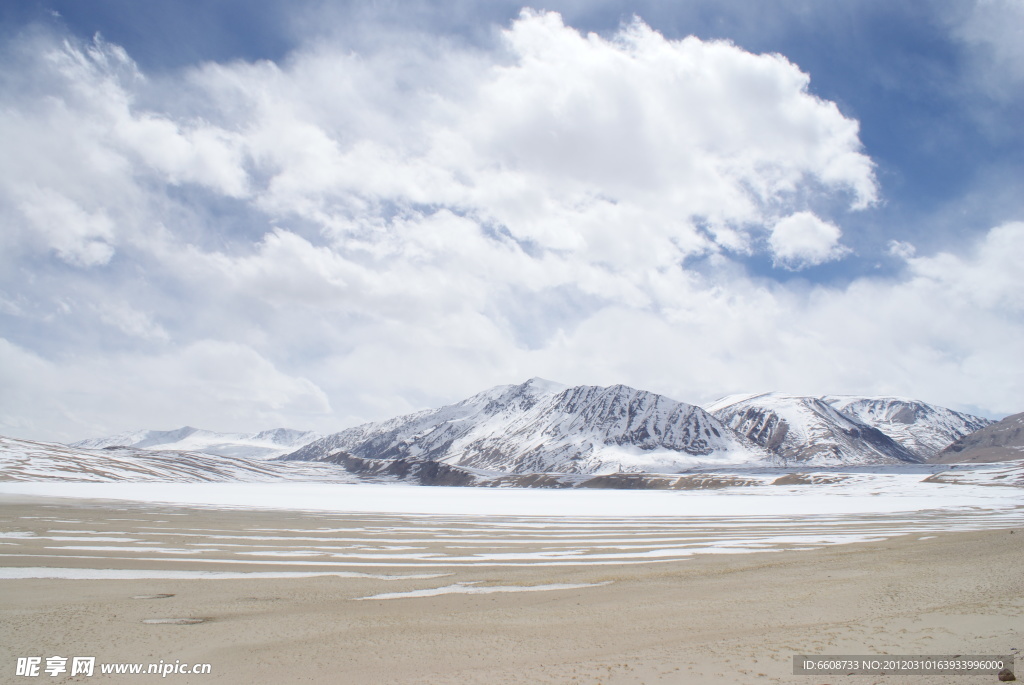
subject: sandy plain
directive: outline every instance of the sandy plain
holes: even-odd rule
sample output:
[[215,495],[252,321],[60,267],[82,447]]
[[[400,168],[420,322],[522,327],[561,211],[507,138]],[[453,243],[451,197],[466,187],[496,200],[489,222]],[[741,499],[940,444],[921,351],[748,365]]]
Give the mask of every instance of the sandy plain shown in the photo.
[[[814,530],[716,554],[687,554],[687,546],[703,538],[735,539],[735,526],[724,520],[705,525],[669,520],[586,521],[539,526],[527,519],[325,514],[6,496],[0,498],[0,619],[0,682],[351,683],[355,684],[648,683],[995,683],[995,676],[793,676],[793,655],[1016,654],[1024,647],[1024,530],[1001,527],[969,532],[901,529],[894,519],[885,535],[846,544],[807,549],[822,533]],[[98,663],[210,663],[210,675],[14,676],[17,656],[95,656]],[[159,578],[16,578],[20,568],[27,575],[64,574],[185,575]],[[216,577],[209,574],[332,572],[340,575],[273,577]],[[166,618],[204,619],[189,625],[143,623]],[[868,527],[876,533],[887,524],[877,519]]]

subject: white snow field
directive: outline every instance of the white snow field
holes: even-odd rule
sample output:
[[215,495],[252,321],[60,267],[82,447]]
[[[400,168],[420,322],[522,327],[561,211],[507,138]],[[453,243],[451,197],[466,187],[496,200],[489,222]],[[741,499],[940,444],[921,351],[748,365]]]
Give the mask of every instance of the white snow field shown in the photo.
[[[755,469],[717,470],[713,474],[741,476],[748,485],[699,490],[532,489],[472,487],[431,487],[396,483],[228,482],[0,482],[0,493],[84,499],[106,499],[211,506],[360,513],[491,516],[574,516],[619,517],[642,516],[852,515],[965,509],[1012,510],[1024,503],[1024,463],[986,465],[944,466],[895,465],[838,469]],[[786,476],[798,474],[798,483],[786,483]]]
[[[793,473],[762,469],[743,474],[750,485],[693,491],[464,488],[376,484],[248,483],[122,483],[0,482],[0,502],[11,505],[0,529],[0,556],[8,577],[92,577],[90,569],[173,569],[202,578],[211,572],[325,574],[356,570],[390,573],[433,572],[470,567],[616,565],[683,560],[697,554],[742,553],[811,548],[915,534],[924,538],[941,532],[1024,527],[1024,464],[961,467],[942,472],[936,467],[893,467]],[[33,517],[16,513],[18,503],[34,502]]]

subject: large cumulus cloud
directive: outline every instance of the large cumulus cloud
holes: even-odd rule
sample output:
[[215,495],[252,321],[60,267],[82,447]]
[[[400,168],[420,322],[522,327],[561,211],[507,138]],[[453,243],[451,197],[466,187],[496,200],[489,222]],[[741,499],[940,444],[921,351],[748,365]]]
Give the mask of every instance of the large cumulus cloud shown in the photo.
[[[1001,350],[939,330],[887,326],[902,319],[892,306],[939,307],[953,283],[934,274],[995,268],[1014,274],[981,246],[973,257],[909,257],[902,279],[857,281],[841,289],[751,277],[740,262],[763,253],[787,273],[849,256],[841,241],[843,217],[878,201],[873,164],[861,147],[857,122],[809,91],[809,76],[781,55],[755,55],[727,42],[666,39],[637,19],[608,36],[579,33],[554,13],[525,11],[485,49],[420,36],[360,55],[339,44],[311,42],[279,62],[207,63],[177,72],[144,75],[118,45],[29,32],[6,48],[0,130],[10,152],[0,162],[3,339],[12,400],[0,407],[4,430],[67,438],[126,429],[203,422],[216,429],[265,429],[270,420],[326,430],[459,397],[484,387],[540,374],[569,382],[626,382],[697,402],[721,392],[776,387],[819,391],[928,390],[935,399],[1001,408],[964,369],[989,373]],[[979,285],[959,313],[999,332],[1020,324],[1019,312],[1007,319]],[[939,388],[914,362],[942,350],[952,380]],[[136,377],[162,401],[117,401]],[[995,229],[987,241],[1016,240],[1018,226]],[[220,389],[195,404],[206,383]]]

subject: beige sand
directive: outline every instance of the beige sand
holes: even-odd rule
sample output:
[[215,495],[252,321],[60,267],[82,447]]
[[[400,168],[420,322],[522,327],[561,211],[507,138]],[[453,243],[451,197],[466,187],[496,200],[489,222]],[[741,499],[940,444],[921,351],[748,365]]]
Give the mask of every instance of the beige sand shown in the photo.
[[[1024,647],[1024,531],[995,530],[982,532],[902,535],[891,539],[804,551],[699,556],[662,563],[620,565],[427,567],[415,563],[386,569],[356,568],[350,570],[397,575],[452,574],[441,578],[330,577],[227,580],[0,580],[0,682],[71,682],[67,677],[14,678],[16,656],[96,656],[99,662],[210,662],[211,676],[78,676],[74,682],[317,683],[806,683],[995,683],[994,676],[793,676],[793,654],[1005,654]],[[96,503],[5,498],[0,508],[5,531],[88,530],[139,534],[177,529],[249,532],[291,528],[308,517],[288,512],[219,511],[137,505],[115,509]],[[174,569],[210,567],[183,559],[130,560],[117,551],[72,555],[60,544],[4,538],[2,566]],[[354,601],[357,597],[446,586],[458,583],[498,586],[608,583],[576,589]],[[263,564],[217,563],[218,571],[301,570],[257,555]],[[204,618],[206,622],[184,625],[143,622],[163,618]],[[353,517],[351,525],[358,535],[368,517]],[[426,521],[409,521],[406,539]],[[132,597],[159,594],[174,595],[150,600]],[[168,546],[181,543],[174,535],[166,535]]]

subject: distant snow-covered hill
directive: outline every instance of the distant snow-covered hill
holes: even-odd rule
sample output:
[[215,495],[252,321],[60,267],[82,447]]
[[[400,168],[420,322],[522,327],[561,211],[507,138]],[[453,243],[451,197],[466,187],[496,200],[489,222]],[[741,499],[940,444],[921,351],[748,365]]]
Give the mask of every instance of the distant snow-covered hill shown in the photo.
[[90,449],[59,444],[22,440],[0,436],[0,481],[133,482],[273,482],[284,481],[317,482],[356,482],[356,478],[340,467],[330,464],[291,464],[255,459],[171,450],[155,451],[121,447]]
[[801,463],[817,466],[914,462],[925,460],[878,429],[836,409],[821,398],[773,393],[725,397],[709,406],[708,410],[726,425],[769,451],[778,462],[786,464]]
[[923,460],[930,460],[955,441],[992,423],[989,419],[979,417],[911,399],[888,397],[828,396],[821,398],[838,411],[863,423],[877,428]]
[[321,437],[318,433],[282,428],[273,429],[251,434],[235,433],[219,433],[186,426],[178,429],[167,431],[142,430],[122,433],[110,437],[82,440],[69,446],[90,449],[98,449],[117,446],[160,451],[165,450],[195,452],[231,457],[272,459],[291,452]]
[[288,460],[328,460],[352,456],[362,459],[432,461],[462,467],[515,474],[538,473],[565,473],[592,474],[622,472],[671,473],[699,465],[766,463],[767,452],[729,429],[702,409],[657,394],[620,385],[608,387],[585,386],[569,387],[536,378],[519,385],[498,386],[457,403],[380,422],[362,425],[322,438],[282,458]]

